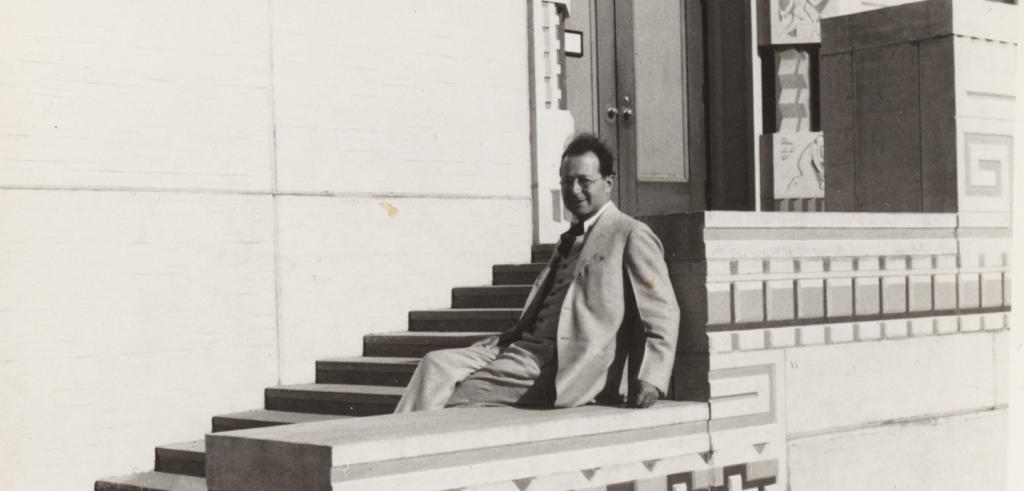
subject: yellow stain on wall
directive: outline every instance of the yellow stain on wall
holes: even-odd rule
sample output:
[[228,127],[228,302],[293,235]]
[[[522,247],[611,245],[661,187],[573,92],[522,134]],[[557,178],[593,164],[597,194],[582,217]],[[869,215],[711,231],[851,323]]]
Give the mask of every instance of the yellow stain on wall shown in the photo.
[[384,209],[391,218],[397,215],[399,210],[391,204],[387,202],[381,202],[380,207]]

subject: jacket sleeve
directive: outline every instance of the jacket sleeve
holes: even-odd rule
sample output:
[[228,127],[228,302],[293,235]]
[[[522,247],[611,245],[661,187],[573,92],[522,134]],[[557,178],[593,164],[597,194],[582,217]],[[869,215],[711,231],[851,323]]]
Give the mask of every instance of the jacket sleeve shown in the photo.
[[648,226],[642,224],[630,233],[625,249],[625,263],[626,275],[630,281],[637,311],[644,336],[644,355],[637,377],[654,385],[665,395],[673,369],[680,326],[680,311],[674,290],[671,284],[661,242]]

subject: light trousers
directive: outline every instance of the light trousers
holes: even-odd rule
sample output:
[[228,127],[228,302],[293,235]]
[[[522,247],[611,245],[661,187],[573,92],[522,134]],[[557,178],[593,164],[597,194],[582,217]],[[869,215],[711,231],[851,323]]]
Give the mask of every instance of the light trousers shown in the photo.
[[423,357],[396,409],[395,413],[457,407],[509,405],[550,407],[554,400],[554,378],[556,366],[553,359],[553,347],[539,342],[526,342],[520,341],[506,347],[479,345],[462,348],[431,351]]

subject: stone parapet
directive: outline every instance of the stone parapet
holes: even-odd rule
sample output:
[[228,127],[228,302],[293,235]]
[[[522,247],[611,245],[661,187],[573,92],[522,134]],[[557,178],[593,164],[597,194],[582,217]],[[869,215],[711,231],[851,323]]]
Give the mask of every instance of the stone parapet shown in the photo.
[[[684,315],[671,399],[644,411],[599,405],[543,411],[509,408],[472,408],[327,421],[209,434],[206,440],[209,489],[633,489],[787,489],[791,480],[813,483],[843,470],[834,466],[807,469],[813,458],[801,450],[794,475],[789,453],[809,443],[841,445],[870,434],[872,445],[914,445],[905,431],[871,432],[872,428],[930,421],[921,438],[937,440],[961,430],[967,418],[983,418],[985,432],[998,428],[1005,403],[1006,333],[1008,326],[1008,224],[989,215],[924,214],[700,212],[645,219],[662,239],[672,280]],[[944,477],[945,468],[910,460],[868,462],[879,470],[903,465]],[[998,433],[973,436],[999,455]],[[981,482],[999,483],[999,476],[973,476]],[[949,462],[949,455],[937,455],[935,462]]]
[[981,329],[1005,329],[1010,305],[1009,224],[988,214],[822,213],[810,214],[792,213],[705,212],[648,218],[647,222],[661,236],[683,316],[673,398],[707,400],[708,354],[786,346],[866,341],[897,336],[920,336]]
[[[662,239],[683,316],[672,398],[710,401],[710,432],[717,447],[710,460],[734,458],[729,452],[750,447],[772,456],[787,473],[787,484],[830,483],[829,489],[858,489],[858,480],[842,481],[846,467],[804,452],[806,442],[843,449],[870,434],[873,447],[904,446],[910,455],[934,452],[929,459],[867,459],[861,464],[871,472],[925,474],[931,483],[972,479],[998,489],[1002,477],[972,469],[970,478],[955,474],[950,465],[959,458],[954,452],[933,451],[912,438],[936,441],[956,436],[969,421],[982,421],[985,433],[971,436],[993,456],[986,465],[999,466],[1005,441],[998,429],[1005,419],[1007,330],[1010,326],[1009,223],[1005,215],[982,213],[939,214],[879,213],[781,213],[703,212],[645,219]],[[910,435],[901,428],[917,422],[930,429]],[[873,482],[888,483],[884,476],[872,475]]]
[[[511,408],[468,408],[310,423],[218,433],[207,435],[207,481],[210,489],[303,489],[444,489],[461,488],[576,489],[630,482],[680,483],[723,480],[727,468],[710,466],[704,459],[711,445],[707,429],[708,405],[697,403],[662,402],[647,410],[592,406],[563,410],[539,411]],[[778,463],[738,463],[750,480],[776,478]]]

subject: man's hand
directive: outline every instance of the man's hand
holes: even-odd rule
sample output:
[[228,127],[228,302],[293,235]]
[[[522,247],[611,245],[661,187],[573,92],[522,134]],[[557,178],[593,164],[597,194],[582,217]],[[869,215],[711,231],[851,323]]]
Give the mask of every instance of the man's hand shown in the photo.
[[492,335],[472,343],[472,346],[478,347],[489,348],[497,346],[501,337],[497,335]]
[[638,379],[635,384],[632,384],[632,388],[627,403],[628,407],[643,408],[647,408],[654,404],[660,397],[660,392],[654,385],[642,380]]

